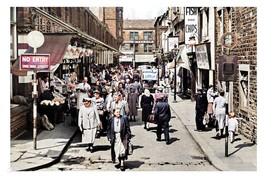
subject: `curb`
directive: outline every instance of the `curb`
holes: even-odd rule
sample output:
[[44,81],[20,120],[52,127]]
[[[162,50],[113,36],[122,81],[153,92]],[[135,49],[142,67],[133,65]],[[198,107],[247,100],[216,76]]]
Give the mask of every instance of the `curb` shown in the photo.
[[181,119],[177,113],[173,108],[171,105],[172,112],[173,111],[179,120],[181,121],[188,132],[193,139],[200,148],[204,154],[210,164],[214,166],[217,170],[222,171],[228,171],[232,170],[230,169],[226,166],[223,163],[214,153],[214,152],[211,147],[207,145],[205,146],[204,146],[200,143],[205,143],[205,142],[198,134],[191,132],[189,128],[191,126],[186,126],[182,119]]
[[58,163],[59,163],[62,157],[68,149],[68,148],[70,145],[75,136],[79,133],[79,129],[77,128],[73,135],[71,137],[66,144],[62,150],[57,158],[50,162],[45,164],[34,167],[21,170],[17,170],[20,171],[34,171],[46,168]]

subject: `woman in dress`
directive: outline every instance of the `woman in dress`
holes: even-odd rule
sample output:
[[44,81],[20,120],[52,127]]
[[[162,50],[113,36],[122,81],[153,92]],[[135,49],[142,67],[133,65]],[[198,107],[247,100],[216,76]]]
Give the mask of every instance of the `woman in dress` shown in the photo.
[[93,152],[93,145],[94,143],[97,130],[100,124],[100,120],[98,112],[96,108],[96,107],[91,104],[91,99],[89,98],[84,98],[84,105],[80,107],[78,119],[78,125],[82,134],[82,143],[88,144],[88,148],[85,150],[92,152]]
[[117,158],[119,162],[115,167],[121,169],[121,171],[124,171],[125,169],[124,161],[127,160],[128,156],[128,143],[131,137],[131,132],[130,128],[129,123],[126,117],[125,117],[120,114],[120,109],[116,109],[113,116],[109,119],[107,130],[107,137],[111,144],[111,155],[113,163],[115,163]]
[[139,97],[138,93],[135,92],[135,88],[130,88],[130,93],[128,93],[127,100],[128,105],[129,109],[129,114],[128,114],[130,118],[130,121],[136,121],[137,112],[138,98]]
[[142,114],[142,120],[144,123],[144,129],[147,129],[147,119],[150,114],[151,114],[154,103],[154,100],[153,95],[151,95],[150,91],[147,89],[145,89],[144,93],[141,98],[141,102]]

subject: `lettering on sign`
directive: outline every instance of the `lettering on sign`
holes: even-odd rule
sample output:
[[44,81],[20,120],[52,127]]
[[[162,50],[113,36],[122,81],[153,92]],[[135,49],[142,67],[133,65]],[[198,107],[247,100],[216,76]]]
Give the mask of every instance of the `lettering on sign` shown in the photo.
[[50,55],[48,54],[22,54],[20,59],[20,69],[27,70],[49,70],[50,66]]
[[[185,7],[185,44],[189,44],[189,38],[192,36],[196,36],[194,35],[198,33],[198,8],[196,7]],[[196,37],[196,43],[198,43],[197,39]]]

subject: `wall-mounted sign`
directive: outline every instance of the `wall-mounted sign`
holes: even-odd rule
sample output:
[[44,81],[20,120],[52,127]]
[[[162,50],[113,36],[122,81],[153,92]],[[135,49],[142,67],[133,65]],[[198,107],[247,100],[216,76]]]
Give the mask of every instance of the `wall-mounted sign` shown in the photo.
[[195,36],[196,43],[198,43],[198,35],[197,37],[198,31],[198,8],[196,7],[185,7],[185,21],[184,19],[185,25],[185,44],[189,44],[189,39],[191,36]]
[[38,71],[43,70],[50,70],[50,54],[22,54],[20,57],[20,69],[23,70],[34,70]]
[[231,48],[235,47],[237,44],[237,36],[233,33],[228,32],[224,34],[223,34],[220,39],[220,41],[223,47],[231,49],[229,48]]
[[180,48],[178,47],[179,41],[179,37],[177,36],[169,36],[168,39],[168,50],[169,52],[172,51],[172,50],[176,44],[177,48]]
[[210,44],[208,43],[202,43],[204,44],[199,44],[195,46],[195,53],[196,57],[197,65],[199,69],[204,69],[209,70],[210,68]]
[[222,55],[224,56],[220,56],[219,61],[219,81],[236,81],[237,79],[237,56],[232,56]]

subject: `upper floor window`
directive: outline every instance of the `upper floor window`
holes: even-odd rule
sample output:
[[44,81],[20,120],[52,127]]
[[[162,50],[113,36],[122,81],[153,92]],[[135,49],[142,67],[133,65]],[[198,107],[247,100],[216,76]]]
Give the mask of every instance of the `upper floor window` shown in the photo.
[[130,32],[130,40],[139,40],[139,37],[138,32]]
[[152,40],[153,39],[152,36],[152,32],[144,32],[143,35],[144,35],[143,39],[146,40]]

